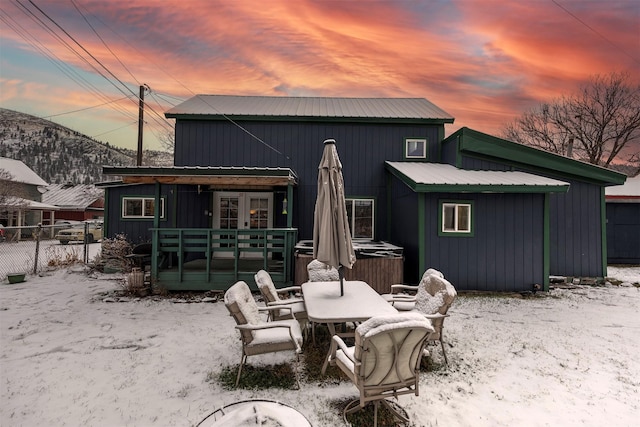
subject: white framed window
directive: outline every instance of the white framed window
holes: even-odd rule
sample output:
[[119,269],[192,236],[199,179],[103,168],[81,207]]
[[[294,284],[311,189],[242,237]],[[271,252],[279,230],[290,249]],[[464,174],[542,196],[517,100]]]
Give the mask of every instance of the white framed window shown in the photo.
[[374,239],[374,199],[358,198],[346,198],[346,207],[352,238],[359,238]]
[[405,138],[405,159],[427,159],[427,138]]
[[[155,198],[151,197],[122,197],[122,219],[154,219],[155,202]],[[160,218],[164,220],[165,214],[165,198],[160,198]]]
[[440,219],[440,227],[439,234],[444,235],[472,235],[473,231],[472,226],[472,202],[441,202]]

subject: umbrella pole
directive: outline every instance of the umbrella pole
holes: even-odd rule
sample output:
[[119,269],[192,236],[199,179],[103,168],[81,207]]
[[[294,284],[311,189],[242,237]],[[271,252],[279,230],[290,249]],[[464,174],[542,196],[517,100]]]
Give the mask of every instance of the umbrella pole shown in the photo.
[[341,264],[338,268],[339,277],[340,283],[340,295],[343,296],[344,294],[343,284],[344,278],[344,272],[343,267]]

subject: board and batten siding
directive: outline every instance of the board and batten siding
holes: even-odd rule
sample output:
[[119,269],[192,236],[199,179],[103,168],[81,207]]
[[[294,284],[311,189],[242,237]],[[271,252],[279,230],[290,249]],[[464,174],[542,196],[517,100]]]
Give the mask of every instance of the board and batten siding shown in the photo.
[[[426,268],[435,268],[443,272],[448,280],[461,290],[512,291],[531,291],[534,284],[544,284],[544,194],[461,194],[457,195],[432,193],[426,195],[425,201],[426,259]],[[440,200],[456,200],[472,202],[473,237],[445,237],[438,234],[439,221],[438,216],[439,204]]]
[[570,190],[564,194],[551,194],[550,199],[550,275],[587,277],[600,277],[604,276],[603,267],[602,214],[601,203],[603,191],[601,187],[587,183],[564,179],[570,183]]
[[414,192],[398,179],[392,179],[391,186],[391,205],[390,232],[393,237],[392,242],[397,245],[403,247],[404,262],[404,279],[405,283],[414,285],[418,283],[422,274],[419,270],[420,261],[419,263],[418,218],[418,194]]
[[610,264],[640,264],[640,203],[625,203],[611,202],[607,201],[606,205],[607,227],[607,259]]
[[569,182],[570,186],[567,193],[555,193],[550,195],[550,274],[559,276],[600,277],[604,275],[603,267],[602,212],[602,186],[570,178],[560,171],[550,171],[539,168],[534,171],[524,168],[512,167],[496,162],[474,158],[470,156],[462,156],[462,162],[465,169],[501,170],[500,168],[507,168]]
[[[293,203],[293,220],[298,229],[298,239],[312,239],[313,216],[317,191],[318,166],[322,156],[324,139],[334,138],[343,168],[346,197],[370,197],[375,199],[376,209],[375,240],[390,240],[383,213],[379,209],[386,209],[386,186],[384,164],[385,160],[398,161],[403,159],[404,141],[406,137],[425,137],[430,141],[437,141],[440,125],[308,122],[237,121],[238,126],[228,121],[214,120],[190,120],[178,119],[176,123],[176,143],[175,166],[276,167],[289,167],[299,176]],[[429,144],[430,156],[437,155],[437,145]]]
[[[205,210],[211,210],[211,193],[205,191],[198,194],[196,186],[180,185],[160,185],[160,194],[165,200],[165,218],[160,220],[160,228],[210,228],[210,217],[205,214]],[[141,184],[134,186],[127,185],[110,187],[108,191],[109,202],[105,208],[105,220],[107,224],[106,230],[108,238],[113,238],[117,235],[122,234],[135,244],[150,241],[152,237],[150,229],[153,228],[153,219],[121,219],[122,197],[154,197],[156,189],[154,184]],[[189,212],[189,215],[181,215],[178,209],[183,213]]]

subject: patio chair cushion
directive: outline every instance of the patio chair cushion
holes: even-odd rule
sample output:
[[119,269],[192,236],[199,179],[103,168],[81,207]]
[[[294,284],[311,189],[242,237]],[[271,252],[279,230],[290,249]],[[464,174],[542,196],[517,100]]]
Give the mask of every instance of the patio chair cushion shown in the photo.
[[303,335],[298,321],[292,319],[290,320],[284,320],[269,322],[268,325],[282,325],[287,326],[292,329],[282,328],[272,328],[256,330],[253,331],[253,338],[251,342],[245,346],[244,351],[249,356],[256,354],[260,354],[264,353],[264,348],[268,347],[270,352],[282,351],[292,349],[292,343],[291,338],[292,336],[299,350],[303,344]]
[[264,270],[261,270],[256,273],[254,277],[258,286],[259,287],[264,298],[269,302],[276,302],[279,298],[278,293],[269,273]]
[[437,315],[442,317],[430,318],[436,331],[430,335],[429,340],[440,340],[441,338],[444,317],[455,300],[457,293],[454,286],[448,281],[435,275],[432,275],[427,277],[416,295],[416,302],[415,310],[425,315]]
[[[277,289],[274,284],[270,274],[264,270],[259,270],[254,276],[257,285],[267,305],[280,304],[285,305],[291,309],[283,309],[279,311],[274,316],[272,312],[272,319],[277,320],[290,319],[293,315],[298,321],[307,319],[306,307],[302,298],[281,298]],[[296,287],[291,287],[283,289],[291,289]]]
[[314,258],[307,266],[308,275],[309,281],[314,282],[336,281],[340,280],[338,270],[332,267],[330,267]]
[[431,268],[428,268],[423,275],[421,280],[423,280],[427,277],[433,275],[434,275],[443,279],[444,279],[444,274],[441,272],[435,269]]
[[[402,384],[407,380],[414,377],[418,359],[422,356],[422,347],[418,344],[425,339],[424,332],[412,334],[408,332],[412,328],[429,332],[434,331],[430,321],[420,314],[413,312],[401,313],[374,317],[364,322],[356,329],[354,359],[361,362],[355,366],[355,376],[363,379],[363,386],[370,386],[381,387],[385,385]],[[404,349],[410,351],[395,351]],[[399,343],[403,344],[398,347]]]
[[249,324],[256,325],[262,323],[262,320],[259,313],[257,305],[253,296],[245,282],[241,282],[246,286],[233,286],[226,292],[224,297],[226,305],[232,305],[235,303],[239,312],[237,316],[240,317],[238,324]]

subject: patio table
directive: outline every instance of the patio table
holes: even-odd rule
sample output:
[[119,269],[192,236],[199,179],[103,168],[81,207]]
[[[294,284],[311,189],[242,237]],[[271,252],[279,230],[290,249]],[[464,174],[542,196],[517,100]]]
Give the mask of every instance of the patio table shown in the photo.
[[[396,309],[364,281],[344,281],[344,295],[340,296],[340,281],[329,281],[327,282],[306,282],[301,285],[309,321],[327,325],[331,336],[336,335],[336,324],[348,322],[363,322],[374,316],[397,313]],[[328,361],[328,356],[321,371],[325,372]],[[343,336],[347,334],[337,334]]]

